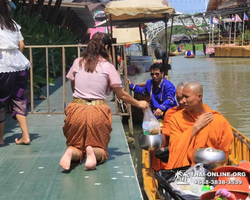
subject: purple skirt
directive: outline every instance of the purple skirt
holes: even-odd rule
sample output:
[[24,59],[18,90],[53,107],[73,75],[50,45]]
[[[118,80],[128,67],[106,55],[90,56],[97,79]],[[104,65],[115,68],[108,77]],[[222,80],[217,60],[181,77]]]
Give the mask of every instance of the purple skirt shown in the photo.
[[28,77],[28,71],[26,68],[26,70],[14,72],[0,73],[0,122],[5,120],[5,115],[6,109],[10,107],[11,109],[11,113],[13,118],[16,119],[16,114],[18,114],[26,116],[27,114],[27,107],[26,103],[27,101],[24,95],[25,90],[27,89]]

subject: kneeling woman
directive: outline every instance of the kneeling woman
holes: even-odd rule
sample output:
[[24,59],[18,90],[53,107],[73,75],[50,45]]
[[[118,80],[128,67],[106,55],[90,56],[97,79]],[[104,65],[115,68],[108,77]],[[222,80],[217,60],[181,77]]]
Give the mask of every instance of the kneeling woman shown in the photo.
[[71,83],[73,94],[73,101],[69,103],[65,111],[66,114],[65,123],[63,130],[66,140],[67,148],[60,162],[61,167],[65,170],[69,170],[70,168],[71,161],[78,161],[81,163],[84,157],[86,156],[85,170],[90,170],[95,169],[96,165],[104,162],[108,157],[107,151],[110,138],[112,119],[112,115],[110,107],[105,102],[107,88],[111,87],[116,94],[118,98],[130,104],[138,107],[144,109],[150,105],[145,101],[138,101],[123,90],[121,81],[115,68],[112,64],[109,63],[109,52],[111,45],[111,40],[106,34],[97,32],[99,33],[94,34],[88,45],[82,57],[75,60],[67,76]]

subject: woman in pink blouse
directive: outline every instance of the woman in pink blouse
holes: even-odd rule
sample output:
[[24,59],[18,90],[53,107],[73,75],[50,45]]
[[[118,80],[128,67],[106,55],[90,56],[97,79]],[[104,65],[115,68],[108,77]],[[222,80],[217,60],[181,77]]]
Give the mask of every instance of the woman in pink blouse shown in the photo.
[[107,89],[112,88],[118,98],[132,105],[145,109],[150,105],[145,101],[138,101],[123,90],[121,81],[115,68],[112,64],[109,63],[109,52],[111,45],[111,40],[106,34],[97,32],[99,33],[94,34],[87,47],[82,57],[75,60],[67,76],[67,77],[71,82],[71,86],[73,93],[73,101],[69,103],[65,111],[66,115],[63,131],[66,138],[67,149],[61,159],[60,164],[64,170],[69,170],[70,168],[71,161],[77,161],[81,162],[86,155],[85,170],[91,170],[95,169],[97,164],[103,163],[108,157],[107,151],[110,138],[112,119],[112,115],[110,107],[105,102]]

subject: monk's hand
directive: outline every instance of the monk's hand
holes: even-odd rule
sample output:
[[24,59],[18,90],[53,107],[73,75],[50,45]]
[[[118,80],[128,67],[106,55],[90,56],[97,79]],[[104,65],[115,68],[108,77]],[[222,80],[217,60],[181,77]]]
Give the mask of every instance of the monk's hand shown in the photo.
[[155,116],[161,116],[163,114],[162,110],[158,108],[157,110],[156,108],[156,111],[154,113]]
[[149,106],[149,105],[147,101],[139,101],[138,107],[144,110],[150,107]]
[[200,130],[201,129],[208,125],[213,119],[213,114],[210,112],[206,112],[208,113],[204,113],[198,117],[194,125],[195,126]]

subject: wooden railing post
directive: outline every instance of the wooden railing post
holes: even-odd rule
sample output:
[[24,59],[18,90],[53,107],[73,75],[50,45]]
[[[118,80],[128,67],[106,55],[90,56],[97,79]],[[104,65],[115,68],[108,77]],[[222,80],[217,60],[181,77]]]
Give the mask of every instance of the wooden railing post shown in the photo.
[[66,106],[66,66],[65,61],[66,63],[65,54],[65,47],[62,47],[62,63],[63,73],[62,72],[63,79],[63,110],[65,110]]
[[48,47],[44,48],[46,49],[46,81],[47,95],[47,99],[46,97],[47,101],[47,111],[49,114],[50,110],[50,100],[49,95],[50,97],[49,86],[49,68],[48,53]]
[[34,113],[34,94],[33,79],[33,60],[32,49],[30,46],[29,50],[30,64],[30,84],[31,100],[31,113]]

